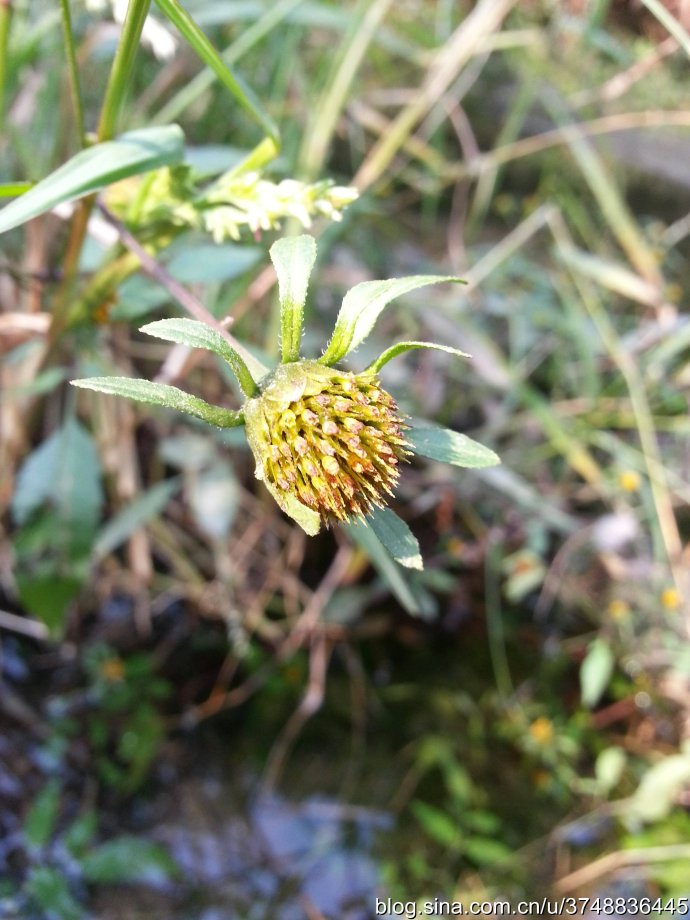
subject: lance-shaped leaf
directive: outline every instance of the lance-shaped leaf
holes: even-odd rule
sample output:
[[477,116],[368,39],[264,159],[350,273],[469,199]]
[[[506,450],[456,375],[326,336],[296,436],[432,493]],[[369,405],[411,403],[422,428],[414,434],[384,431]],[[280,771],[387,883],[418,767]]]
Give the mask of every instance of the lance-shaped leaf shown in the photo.
[[482,468],[496,465],[500,463],[500,459],[493,451],[463,434],[444,428],[432,428],[414,427],[406,432],[406,439],[411,443],[413,451],[417,454],[442,462],[465,468]]
[[281,342],[283,363],[293,362],[299,359],[299,352],[303,326],[304,308],[309,280],[316,256],[316,244],[314,238],[308,235],[280,239],[270,248],[270,256],[274,265],[278,279],[281,317]]
[[[259,390],[244,359],[236,349],[232,347],[220,333],[206,323],[184,318],[171,318],[152,322],[141,327],[140,331],[157,338],[191,347],[210,350],[226,361],[235,375],[245,395],[251,397]],[[264,368],[264,373],[268,370]]]
[[165,166],[171,166],[181,162],[184,155],[184,136],[178,125],[145,128],[125,133],[115,140],[97,144],[80,152],[0,211],[0,233],[16,227],[62,203],[81,198],[119,180]]
[[175,387],[139,379],[116,377],[97,377],[70,381],[72,385],[111,395],[126,397],[139,402],[171,408],[193,416],[219,428],[236,427],[244,423],[243,413],[212,405]]
[[322,363],[331,366],[360,345],[369,334],[382,310],[394,299],[404,294],[427,285],[445,282],[463,282],[455,277],[427,275],[429,276],[411,276],[397,279],[363,282],[352,288],[345,296],[337,319],[332,337],[323,356],[318,360]]
[[452,354],[458,357],[470,358],[471,356],[455,348],[434,343],[417,341],[409,341],[395,344],[383,352],[366,370],[365,372],[378,373],[381,368],[392,359],[405,352],[416,349],[428,349],[437,350]]
[[423,563],[418,542],[406,523],[402,520],[389,508],[377,508],[364,519],[396,562],[404,567],[421,570],[423,569]]

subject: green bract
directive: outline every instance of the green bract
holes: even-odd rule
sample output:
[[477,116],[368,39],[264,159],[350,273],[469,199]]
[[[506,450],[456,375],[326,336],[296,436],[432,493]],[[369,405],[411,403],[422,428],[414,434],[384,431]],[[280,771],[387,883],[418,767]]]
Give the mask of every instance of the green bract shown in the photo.
[[256,463],[256,477],[262,479],[282,510],[311,535],[332,522],[369,524],[376,537],[399,563],[410,568],[422,568],[418,545],[406,524],[385,507],[399,478],[399,465],[415,453],[463,467],[486,467],[500,462],[494,452],[463,435],[441,428],[410,428],[399,414],[394,398],[381,386],[377,374],[386,362],[410,349],[433,348],[464,357],[468,356],[452,347],[415,341],[397,343],[386,350],[359,375],[333,367],[365,340],[383,309],[396,297],[426,285],[460,280],[444,276],[417,276],[357,284],[344,298],[332,336],[322,356],[316,360],[300,357],[304,310],[310,274],[316,258],[316,245],[312,236],[302,235],[277,241],[269,251],[278,276],[281,317],[282,363],[270,372],[208,325],[189,319],[164,319],[141,327],[144,332],[163,339],[213,351],[230,366],[247,398],[240,412],[211,405],[174,387],[126,378],[93,378],[72,381],[74,385],[183,411],[221,428],[245,424],[247,439]]

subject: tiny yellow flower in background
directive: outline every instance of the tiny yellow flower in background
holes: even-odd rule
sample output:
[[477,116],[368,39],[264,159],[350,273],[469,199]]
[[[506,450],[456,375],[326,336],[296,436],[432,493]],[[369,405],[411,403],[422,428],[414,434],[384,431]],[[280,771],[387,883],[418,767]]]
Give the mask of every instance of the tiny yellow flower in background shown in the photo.
[[606,613],[612,620],[620,621],[629,617],[630,613],[630,606],[625,600],[619,599],[613,599],[608,605]]
[[680,595],[676,588],[669,587],[664,590],[661,595],[661,604],[666,610],[675,611],[680,607]]
[[620,473],[618,477],[618,484],[624,491],[632,493],[638,491],[641,486],[641,477],[635,470],[625,470]]
[[532,722],[528,730],[530,737],[539,745],[544,746],[548,744],[553,740],[554,734],[554,729],[553,724],[547,717],[539,717]]
[[100,666],[100,673],[102,678],[109,683],[116,683],[121,681],[124,677],[124,665],[121,659],[114,657],[104,659]]

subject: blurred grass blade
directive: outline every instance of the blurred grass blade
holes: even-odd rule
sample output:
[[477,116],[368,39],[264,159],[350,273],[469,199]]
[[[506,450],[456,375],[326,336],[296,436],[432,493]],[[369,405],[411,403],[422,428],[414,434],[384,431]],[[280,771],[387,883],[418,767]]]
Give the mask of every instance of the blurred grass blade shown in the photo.
[[423,570],[423,563],[418,543],[407,524],[388,508],[378,508],[366,516],[366,523],[373,531],[395,561],[405,568],[409,568]]
[[270,255],[278,278],[281,324],[281,342],[283,363],[298,361],[303,327],[303,317],[309,279],[316,259],[316,243],[313,237],[308,234],[279,240],[270,248]]
[[[226,68],[234,65],[253,47],[289,15],[296,8],[305,0],[279,0],[273,4],[254,22],[240,33],[235,41],[221,53],[221,60]],[[155,116],[155,123],[165,123],[176,120],[184,110],[190,106],[207,90],[212,86],[217,74],[215,70],[206,69],[199,73],[182,88]],[[222,4],[215,2],[212,10],[218,14],[218,24],[227,25],[238,6],[235,2],[228,4],[228,9],[223,11]],[[197,12],[197,23],[201,17]],[[273,148],[275,157],[276,148],[274,143]]]
[[615,665],[614,655],[609,644],[598,636],[591,644],[581,665],[580,672],[581,698],[583,706],[590,709],[597,705],[609,685]]
[[96,377],[70,381],[75,386],[103,393],[132,399],[139,402],[171,408],[196,417],[214,426],[221,428],[235,427],[244,424],[243,413],[212,405],[175,387],[139,379],[116,377]]
[[230,92],[244,110],[248,112],[259,124],[270,138],[279,146],[279,132],[277,126],[264,110],[251,89],[243,83],[239,77],[234,74],[224,62],[221,56],[189,14],[176,0],[156,0],[158,6],[163,13],[178,29],[190,46]]
[[180,482],[178,477],[157,484],[145,492],[132,502],[126,505],[108,521],[100,531],[94,544],[93,551],[94,557],[99,559],[104,557],[116,549],[123,543],[137,530],[160,514],[166,506],[174,493],[178,490]]
[[36,183],[29,181],[24,182],[20,181],[16,182],[0,183],[0,198],[18,197],[29,191]]
[[121,135],[118,139],[99,144],[80,152],[16,200],[12,202],[0,211],[0,233],[16,227],[62,203],[81,198],[119,180],[165,166],[171,166],[181,162],[184,155],[184,136],[177,124],[163,127],[144,128]]
[[387,363],[394,358],[410,350],[421,349],[428,349],[442,351],[458,357],[470,358],[470,355],[455,348],[434,343],[417,341],[399,342],[386,350],[366,369],[366,372],[377,373]]
[[165,319],[149,323],[141,327],[140,331],[163,340],[185,345],[192,348],[203,348],[213,352],[226,361],[239,381],[241,387],[246,396],[253,396],[257,391],[257,386],[245,362],[238,352],[228,344],[224,338],[214,329],[204,323],[190,319],[183,318],[179,319]]
[[462,283],[460,279],[450,276],[423,275],[384,280],[363,282],[353,287],[345,296],[337,318],[333,334],[324,354],[318,361],[329,366],[334,364],[360,345],[371,331],[379,315],[392,300],[404,294],[425,286],[438,283],[451,282]]
[[412,443],[415,453],[437,461],[446,463],[465,468],[483,468],[500,464],[500,459],[493,451],[463,434],[444,428],[420,428],[416,427],[407,432],[406,437]]

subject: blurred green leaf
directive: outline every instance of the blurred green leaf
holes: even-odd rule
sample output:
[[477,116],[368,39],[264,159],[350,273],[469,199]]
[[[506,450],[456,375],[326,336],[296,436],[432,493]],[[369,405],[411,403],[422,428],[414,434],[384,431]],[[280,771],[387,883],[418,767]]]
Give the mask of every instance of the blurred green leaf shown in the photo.
[[598,637],[590,645],[580,668],[581,703],[588,708],[593,708],[598,703],[608,686],[614,669],[615,661],[610,645],[604,640]]
[[407,439],[411,442],[414,452],[431,459],[465,468],[482,468],[496,465],[500,463],[500,459],[493,451],[463,434],[443,428],[414,427],[406,433]]
[[626,753],[621,747],[608,747],[598,754],[595,764],[595,775],[600,795],[606,796],[615,788],[622,776],[626,763]]
[[81,198],[117,181],[161,167],[173,165],[182,161],[184,153],[184,137],[178,125],[151,127],[129,132],[112,141],[101,143],[81,151],[19,198],[12,202],[0,211],[0,234],[54,208],[59,204]]
[[420,570],[424,569],[418,542],[405,522],[400,519],[390,508],[376,508],[365,517],[366,523],[374,532],[378,538],[396,562],[404,567]]
[[175,478],[156,484],[119,511],[110,519],[100,531],[93,547],[93,553],[96,558],[101,558],[107,555],[122,544],[135,531],[159,515],[169,502],[172,496],[179,488],[179,479]]
[[416,800],[409,803],[412,812],[426,833],[438,843],[452,850],[459,850],[462,839],[461,833],[455,820],[439,809],[421,801]]
[[51,779],[43,787],[32,804],[25,818],[24,825],[24,835],[27,842],[31,847],[42,848],[48,843],[52,835],[59,808],[61,785],[57,779]]
[[85,855],[82,861],[82,869],[85,879],[90,882],[104,884],[140,881],[151,883],[158,883],[168,880],[177,873],[176,865],[166,850],[159,845],[133,836],[123,836],[116,839],[103,843]]
[[659,821],[669,815],[681,791],[690,781],[690,754],[687,750],[683,753],[667,756],[651,766],[644,775],[636,791],[624,806],[624,813],[633,820],[649,822]]
[[489,866],[507,859],[513,856],[513,851],[505,844],[498,840],[487,837],[473,837],[466,838],[463,844],[462,849],[465,856],[480,866]]
[[40,569],[36,570],[29,564],[30,572],[19,571],[17,575],[18,594],[23,605],[47,626],[52,636],[59,637],[62,632],[69,606],[81,589],[84,582],[83,574],[62,574],[59,561],[43,563]]
[[49,867],[33,867],[29,871],[25,884],[25,890],[44,911],[42,916],[53,919],[62,920],[83,920],[85,913],[73,897],[70,891],[68,882],[63,872]]
[[166,268],[175,279],[185,284],[202,283],[207,284],[228,281],[241,275],[258,263],[261,257],[261,250],[257,247],[244,246],[237,244],[217,244],[207,243],[191,244],[185,239],[185,246],[177,246],[166,261]]

